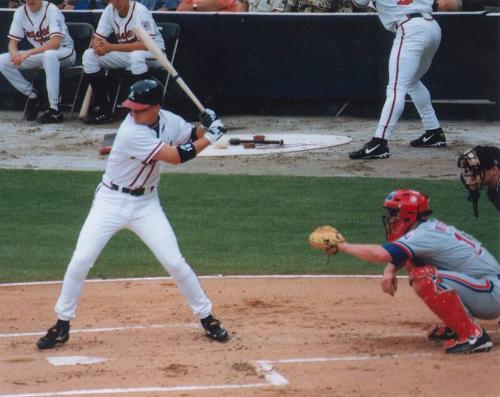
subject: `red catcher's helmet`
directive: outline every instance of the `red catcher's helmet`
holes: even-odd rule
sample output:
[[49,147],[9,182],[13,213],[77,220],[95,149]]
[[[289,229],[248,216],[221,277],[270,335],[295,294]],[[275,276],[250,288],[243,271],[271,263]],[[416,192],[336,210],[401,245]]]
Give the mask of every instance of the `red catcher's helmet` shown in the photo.
[[429,216],[432,212],[429,205],[430,200],[428,196],[415,190],[405,189],[399,189],[388,194],[384,202],[384,207],[387,211],[387,216],[382,217],[386,234],[387,241],[393,241],[404,235],[412,225],[419,221],[424,217]]

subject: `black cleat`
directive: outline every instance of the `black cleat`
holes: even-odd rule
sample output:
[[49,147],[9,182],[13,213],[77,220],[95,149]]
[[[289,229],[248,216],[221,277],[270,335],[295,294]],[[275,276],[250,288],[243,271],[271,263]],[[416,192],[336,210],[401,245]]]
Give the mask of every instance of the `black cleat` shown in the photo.
[[460,343],[455,340],[446,342],[445,346],[447,347],[446,352],[453,354],[465,354],[481,352],[488,352],[491,348],[494,345],[489,336],[483,328],[480,336],[469,336],[464,342]]
[[349,157],[352,159],[384,159],[390,156],[387,139],[380,138],[374,137],[371,141],[366,144],[360,149],[356,151],[349,153]]
[[49,108],[47,111],[38,118],[38,122],[42,123],[43,124],[55,123],[59,123],[63,121],[63,114],[61,111],[52,109],[53,108]]
[[41,101],[39,96],[38,96],[34,98],[28,98],[26,107],[25,116],[25,120],[29,121],[33,121],[37,118]]
[[70,326],[69,321],[58,320],[56,324],[48,330],[47,334],[43,337],[39,339],[37,343],[37,347],[41,350],[53,348],[58,344],[62,344],[66,343],[69,339],[69,334]]
[[411,141],[410,144],[413,147],[446,147],[447,143],[446,144],[446,139],[444,133],[441,128],[438,128],[433,130],[427,130],[426,133],[417,139]]
[[95,125],[110,123],[114,121],[114,118],[112,112],[104,110],[101,110],[97,109],[96,111],[88,115],[82,120],[84,124]]
[[429,340],[434,341],[445,341],[453,339],[457,339],[458,336],[456,334],[451,328],[441,325],[438,325],[431,329],[427,336]]
[[227,331],[225,330],[220,321],[212,317],[210,314],[207,318],[201,319],[201,323],[206,332],[207,336],[212,339],[221,342],[223,342],[227,340],[229,336]]

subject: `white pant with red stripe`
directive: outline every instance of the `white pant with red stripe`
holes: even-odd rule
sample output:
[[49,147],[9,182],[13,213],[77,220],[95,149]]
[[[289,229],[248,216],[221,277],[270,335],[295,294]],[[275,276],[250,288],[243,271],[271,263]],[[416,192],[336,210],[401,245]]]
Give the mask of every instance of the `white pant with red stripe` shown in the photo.
[[424,18],[415,18],[403,20],[398,25],[389,60],[389,81],[387,87],[386,99],[375,136],[389,140],[392,136],[392,132],[402,113],[405,105],[405,95],[409,94],[419,113],[426,130],[436,129],[440,126],[431,103],[431,98],[427,89],[420,80],[430,67],[433,58],[440,44],[441,38],[441,30],[437,22],[429,17]]
[[469,276],[462,273],[450,271],[438,270],[438,283],[441,288],[446,289],[451,289],[455,290],[472,316],[482,319],[494,319],[500,317],[500,281],[499,276],[486,279],[477,279]]
[[44,69],[46,76],[46,86],[49,102],[52,108],[58,109],[60,86],[60,68],[66,68],[72,66],[75,61],[76,55],[73,48],[63,47],[53,50],[47,50],[41,53],[30,56],[19,65],[14,65],[11,61],[11,57],[10,53],[5,53],[0,55],[0,71],[13,86],[27,97],[33,93],[33,85],[22,75],[21,70]]
[[195,274],[180,252],[175,234],[161,207],[156,189],[139,197],[113,190],[101,185],[95,195],[94,202],[80,233],[75,251],[66,271],[61,292],[55,307],[55,311],[61,320],[71,320],[75,318],[77,306],[86,277],[90,269],[107,243],[114,234],[123,229],[128,229],[137,234],[151,250],[159,261],[175,280],[181,292],[186,299],[194,314],[200,318],[204,318],[211,314],[212,304],[203,290]]

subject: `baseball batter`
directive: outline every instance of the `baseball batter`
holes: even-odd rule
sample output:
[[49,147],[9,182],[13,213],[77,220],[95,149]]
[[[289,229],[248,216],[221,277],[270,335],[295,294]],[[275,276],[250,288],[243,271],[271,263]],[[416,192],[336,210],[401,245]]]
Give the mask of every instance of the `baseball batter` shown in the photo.
[[330,254],[344,252],[363,260],[379,263],[388,263],[385,269],[382,284],[383,291],[393,296],[397,289],[396,272],[405,266],[409,273],[410,283],[416,293],[442,322],[431,329],[428,335],[429,339],[436,341],[444,341],[444,347],[448,353],[467,353],[489,351],[493,344],[487,333],[472,316],[482,319],[494,319],[500,316],[500,264],[477,239],[441,221],[429,217],[431,213],[428,196],[413,190],[401,189],[390,193],[385,199],[384,206],[387,212],[384,222],[388,243],[383,245],[363,244],[350,244],[339,238],[337,243],[324,249]]
[[[392,132],[404,109],[406,93],[410,95],[421,117],[426,133],[409,144],[415,147],[446,147],[446,140],[433,108],[429,92],[421,81],[422,76],[426,73],[440,44],[441,38],[441,29],[431,13],[433,0],[377,0],[376,4],[379,18],[386,29],[395,33],[393,44],[389,60],[389,78],[386,94],[386,99],[374,138],[360,149],[349,154],[350,159],[382,159],[390,157],[388,143],[391,138]],[[368,5],[369,0],[353,0],[355,5],[364,7]]]
[[[133,30],[136,25],[140,24],[149,33],[160,49],[165,50],[165,44],[151,13],[142,3],[131,0],[110,0],[110,4],[104,10],[99,21],[91,48],[84,52],[82,61],[85,73],[94,93],[94,111],[83,121],[88,124],[99,124],[106,123],[112,120],[111,105],[109,89],[107,85],[105,70],[112,69],[126,69],[131,72],[134,82],[147,78],[149,68],[157,68],[161,66],[154,57],[136,37]],[[107,40],[111,34],[115,35],[117,43],[111,43]]]
[[75,251],[67,269],[59,298],[54,308],[59,320],[36,345],[41,349],[53,348],[56,344],[68,342],[69,336],[69,321],[75,318],[76,309],[86,276],[109,239],[121,229],[129,229],[138,235],[152,251],[164,267],[174,279],[195,315],[200,319],[208,337],[218,341],[226,341],[229,335],[220,322],[211,315],[213,305],[202,288],[195,274],[181,253],[173,230],[161,207],[158,196],[158,186],[160,178],[160,161],[172,164],[178,164],[192,159],[210,144],[216,142],[226,130],[211,110],[203,114],[202,122],[208,126],[207,130],[201,127],[195,128],[180,117],[170,112],[159,109],[164,90],[161,84],[154,80],[142,80],[132,85],[128,99],[122,105],[132,110],[119,127],[102,180],[97,188],[92,207],[80,233]]
[[[43,0],[26,0],[25,4],[19,7],[14,13],[13,19],[8,36],[9,40],[8,52],[0,55],[0,71],[15,88],[29,98],[26,111],[26,119],[30,121],[36,119],[39,111],[40,101],[39,95],[31,83],[22,75],[21,70],[39,69],[44,68],[46,76],[46,86],[50,108],[38,120],[42,123],[55,123],[63,121],[63,115],[59,108],[60,68],[68,67],[74,64],[76,56],[73,47],[73,41],[68,32],[64,17],[61,12],[55,5]],[[18,44],[25,36],[33,48],[25,51],[18,50]]]

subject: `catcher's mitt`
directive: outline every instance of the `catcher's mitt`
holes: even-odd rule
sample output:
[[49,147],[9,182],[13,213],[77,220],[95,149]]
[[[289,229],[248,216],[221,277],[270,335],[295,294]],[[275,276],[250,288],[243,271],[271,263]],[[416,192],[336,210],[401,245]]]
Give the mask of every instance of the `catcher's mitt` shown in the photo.
[[329,250],[329,253],[336,253],[336,250],[330,250],[333,248],[339,243],[346,241],[342,234],[333,227],[328,225],[324,225],[326,226],[321,226],[314,230],[309,236],[309,242],[312,247],[320,249],[325,251]]

